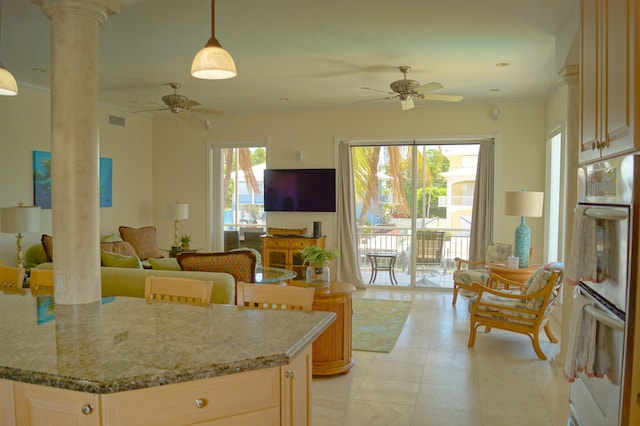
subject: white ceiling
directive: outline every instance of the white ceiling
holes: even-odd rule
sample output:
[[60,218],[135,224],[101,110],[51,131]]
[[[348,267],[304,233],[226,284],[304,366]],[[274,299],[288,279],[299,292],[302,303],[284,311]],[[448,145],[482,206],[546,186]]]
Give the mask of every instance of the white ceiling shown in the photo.
[[[414,68],[408,76],[424,84],[435,80],[445,87],[433,93],[463,95],[465,102],[504,102],[543,99],[556,82],[566,46],[556,50],[556,45],[568,45],[567,36],[559,32],[577,19],[577,0],[217,0],[215,36],[234,58],[239,74],[235,79],[215,81],[198,80],[189,76],[192,58],[210,37],[210,0],[122,0],[120,15],[112,15],[101,29],[100,101],[132,111],[153,108],[162,96],[172,92],[166,83],[179,81],[183,87],[177,92],[202,103],[203,107],[223,110],[227,113],[330,108],[361,108],[399,105],[398,99],[360,102],[383,97],[384,93],[361,89],[367,87],[388,91],[390,82],[403,78],[397,66],[408,65]],[[39,7],[28,0],[4,0],[0,59],[22,85],[48,88],[50,76],[50,23]],[[416,100],[417,109],[428,101]],[[511,64],[505,68],[495,65],[504,62]]]

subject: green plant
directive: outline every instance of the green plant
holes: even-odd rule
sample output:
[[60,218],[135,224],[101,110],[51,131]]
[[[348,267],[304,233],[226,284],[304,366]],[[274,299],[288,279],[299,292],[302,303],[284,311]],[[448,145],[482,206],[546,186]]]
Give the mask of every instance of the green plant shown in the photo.
[[181,243],[184,244],[189,244],[189,243],[191,239],[190,235],[182,235],[180,239]]
[[300,250],[301,254],[303,258],[303,264],[317,265],[321,266],[325,266],[328,261],[337,258],[339,255],[339,251],[334,248],[322,248],[316,245],[312,245],[304,248]]

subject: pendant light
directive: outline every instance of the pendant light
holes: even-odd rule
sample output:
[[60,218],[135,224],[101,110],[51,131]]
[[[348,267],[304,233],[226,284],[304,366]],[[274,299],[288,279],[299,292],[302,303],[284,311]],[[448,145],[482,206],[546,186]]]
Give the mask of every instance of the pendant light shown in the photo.
[[[17,83],[14,77],[4,66],[0,58],[0,96],[14,96],[18,94],[18,88]],[[0,0],[0,51],[2,45],[1,41],[2,29],[2,16],[3,2],[4,1]]]
[[235,77],[238,73],[233,59],[229,53],[224,49],[216,38],[214,30],[215,24],[214,0],[211,0],[211,37],[206,44],[205,47],[198,52],[193,61],[191,69],[191,76],[202,79],[226,79]]

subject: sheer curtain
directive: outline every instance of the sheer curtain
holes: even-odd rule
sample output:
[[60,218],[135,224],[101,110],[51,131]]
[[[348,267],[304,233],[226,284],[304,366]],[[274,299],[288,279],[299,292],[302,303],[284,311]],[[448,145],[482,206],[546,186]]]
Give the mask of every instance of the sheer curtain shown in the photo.
[[340,142],[339,148],[338,189],[338,245],[340,252],[340,256],[338,260],[338,280],[353,284],[358,289],[365,289],[359,266],[357,237],[356,214],[353,183],[351,147],[349,143],[345,142]]
[[470,259],[484,259],[486,249],[489,244],[493,243],[494,229],[493,225],[494,219],[494,139],[485,139],[480,142],[474,194],[469,252]]

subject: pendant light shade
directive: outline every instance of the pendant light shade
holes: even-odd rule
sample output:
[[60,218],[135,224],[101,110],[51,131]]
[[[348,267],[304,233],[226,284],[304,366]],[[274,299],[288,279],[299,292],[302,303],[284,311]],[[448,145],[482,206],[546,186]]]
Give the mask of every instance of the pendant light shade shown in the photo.
[[[18,88],[17,83],[14,77],[4,66],[0,59],[0,96],[14,96],[18,94]],[[2,29],[2,18],[3,2],[4,1],[0,0],[0,50],[2,45],[1,41]]]
[[211,0],[211,37],[206,44],[204,48],[197,53],[192,63],[191,76],[202,79],[227,79],[237,76],[237,70],[233,59],[229,53],[224,49],[215,37],[214,26],[215,28],[215,13],[214,0]]
[[13,75],[5,68],[0,61],[0,95],[5,96],[14,96],[18,94],[18,88],[17,83]]

